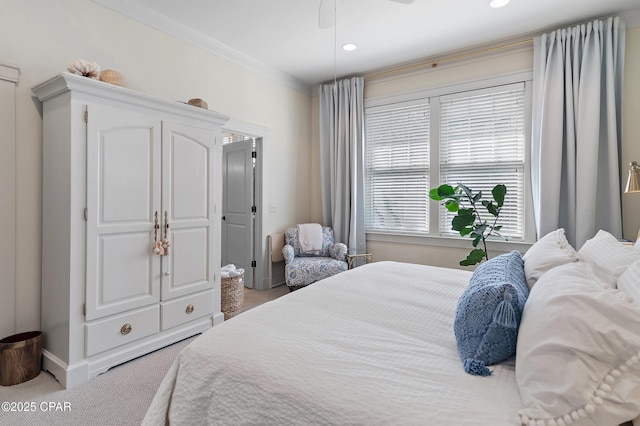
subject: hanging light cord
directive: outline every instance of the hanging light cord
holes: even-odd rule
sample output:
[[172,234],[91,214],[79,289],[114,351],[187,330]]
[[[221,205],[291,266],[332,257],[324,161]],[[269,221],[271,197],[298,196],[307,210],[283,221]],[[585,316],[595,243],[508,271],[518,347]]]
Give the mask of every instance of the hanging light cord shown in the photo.
[[337,0],[334,0],[334,43],[333,47],[334,51],[334,91],[337,87]]

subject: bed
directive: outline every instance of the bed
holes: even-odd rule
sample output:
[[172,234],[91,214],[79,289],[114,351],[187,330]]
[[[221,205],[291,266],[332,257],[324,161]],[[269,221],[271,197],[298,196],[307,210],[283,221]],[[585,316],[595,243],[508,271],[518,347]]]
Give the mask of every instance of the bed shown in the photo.
[[[567,412],[536,420],[533,415],[546,407],[529,403],[536,398],[535,386],[528,387],[523,397],[516,375],[516,356],[490,366],[491,376],[470,375],[463,370],[453,327],[458,302],[469,286],[473,272],[412,264],[386,261],[368,264],[342,273],[252,309],[204,333],[182,351],[168,372],[149,408],[143,424],[154,425],[218,424],[223,425],[250,424],[327,425],[338,424],[493,425],[542,424],[546,425],[581,424],[616,425],[640,415],[640,373],[637,365],[624,369],[609,388],[622,383],[628,399],[638,399],[637,403],[623,403],[620,414],[610,415],[600,403],[595,406],[596,415],[586,403],[568,411],[562,405],[574,402],[551,398],[550,404]],[[538,247],[545,258],[540,267],[533,259],[526,278],[539,278],[542,269],[562,268],[546,247]],[[557,234],[548,243],[564,255],[564,264],[573,264],[581,259],[557,243]],[[528,370],[535,368],[535,362],[551,362],[548,371],[560,372],[566,367],[545,358],[524,364]],[[610,398],[598,387],[591,393],[608,407]],[[631,354],[640,355],[640,339],[631,342]],[[609,291],[617,299],[631,306],[629,300]],[[640,314],[640,304],[630,314]],[[531,318],[541,315],[531,308]],[[545,287],[540,278],[535,286]],[[531,380],[524,371],[523,381]],[[521,350],[535,352],[536,347]]]

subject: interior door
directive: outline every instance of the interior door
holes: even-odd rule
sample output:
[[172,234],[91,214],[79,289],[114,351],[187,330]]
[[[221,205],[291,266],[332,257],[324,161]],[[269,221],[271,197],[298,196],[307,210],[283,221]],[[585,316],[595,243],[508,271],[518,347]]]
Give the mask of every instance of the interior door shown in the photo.
[[215,133],[211,130],[191,127],[174,123],[162,122],[162,196],[161,233],[170,242],[169,255],[162,256],[162,301],[213,287],[214,273],[220,265],[213,265],[213,252],[220,248],[214,247],[213,228],[213,207],[212,192],[215,172],[212,168]]
[[161,124],[157,119],[128,111],[87,105],[87,208],[85,216],[87,222],[86,235],[87,241],[86,318],[89,320],[158,302],[160,290],[160,257],[152,254],[153,245],[154,213],[160,210],[161,162],[160,140]]
[[223,265],[233,264],[238,268],[244,268],[244,286],[250,288],[254,288],[254,282],[252,262],[254,258],[254,225],[252,208],[254,207],[254,173],[252,151],[253,153],[253,140],[244,140],[223,145],[223,209],[222,232],[222,250],[221,257]]

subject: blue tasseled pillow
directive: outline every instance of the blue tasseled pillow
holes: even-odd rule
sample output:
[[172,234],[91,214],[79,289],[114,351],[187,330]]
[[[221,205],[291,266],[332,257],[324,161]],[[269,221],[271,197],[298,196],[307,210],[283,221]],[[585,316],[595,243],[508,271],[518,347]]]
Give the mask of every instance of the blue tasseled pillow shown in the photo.
[[454,325],[454,330],[461,359],[466,372],[474,375],[487,376],[491,374],[487,366],[501,362],[515,355],[518,330],[525,303],[529,293],[524,272],[524,264],[519,251],[512,252],[495,257],[482,264],[474,271],[468,287],[458,301]]

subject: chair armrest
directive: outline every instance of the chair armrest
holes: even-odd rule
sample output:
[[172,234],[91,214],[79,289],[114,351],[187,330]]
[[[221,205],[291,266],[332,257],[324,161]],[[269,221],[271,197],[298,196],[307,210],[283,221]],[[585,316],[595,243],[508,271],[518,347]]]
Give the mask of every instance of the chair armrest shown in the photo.
[[346,262],[347,246],[343,243],[335,243],[331,248],[330,246],[329,252],[330,256],[335,259],[341,261]]
[[287,264],[294,260],[294,248],[290,245],[284,245],[282,251],[283,257],[284,255],[285,264]]

